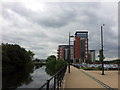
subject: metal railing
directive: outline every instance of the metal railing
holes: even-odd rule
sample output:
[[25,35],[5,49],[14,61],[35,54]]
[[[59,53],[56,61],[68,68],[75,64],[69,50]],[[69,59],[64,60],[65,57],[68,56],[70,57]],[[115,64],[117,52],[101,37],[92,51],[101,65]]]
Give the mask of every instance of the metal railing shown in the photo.
[[[67,65],[65,66],[61,69],[54,75],[49,79],[45,81],[47,82],[45,83],[41,86],[39,90],[60,90],[58,89],[62,86],[62,82],[66,71]],[[54,86],[50,87],[50,83],[53,79],[53,85]]]

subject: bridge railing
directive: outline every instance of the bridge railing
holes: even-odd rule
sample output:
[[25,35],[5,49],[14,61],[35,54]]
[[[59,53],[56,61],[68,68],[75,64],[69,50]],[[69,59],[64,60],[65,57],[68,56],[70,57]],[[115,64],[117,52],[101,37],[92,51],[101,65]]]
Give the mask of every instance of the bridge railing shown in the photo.
[[[61,69],[54,75],[49,79],[45,81],[47,82],[45,83],[41,86],[39,90],[59,90],[59,88],[63,85],[61,85],[66,71],[67,65],[65,66]],[[50,81],[51,83],[53,79],[53,85],[54,86],[50,87]]]

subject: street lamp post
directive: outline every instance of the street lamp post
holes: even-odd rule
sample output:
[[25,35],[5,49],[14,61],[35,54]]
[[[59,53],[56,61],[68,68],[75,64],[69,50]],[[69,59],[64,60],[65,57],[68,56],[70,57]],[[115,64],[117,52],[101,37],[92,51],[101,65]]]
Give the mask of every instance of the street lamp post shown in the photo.
[[104,63],[103,59],[104,61],[103,49],[103,29],[104,23],[102,27],[101,25],[101,48],[102,54],[101,52],[102,55],[101,56],[102,68],[102,75],[104,75]]
[[69,47],[68,51],[69,49],[68,56],[68,69],[70,74],[70,31],[69,33]]
[[71,48],[70,43],[70,38],[75,36],[71,36],[69,31],[69,43],[68,56],[68,70],[70,74],[70,65],[71,55],[71,51],[70,48],[71,50],[70,46]]

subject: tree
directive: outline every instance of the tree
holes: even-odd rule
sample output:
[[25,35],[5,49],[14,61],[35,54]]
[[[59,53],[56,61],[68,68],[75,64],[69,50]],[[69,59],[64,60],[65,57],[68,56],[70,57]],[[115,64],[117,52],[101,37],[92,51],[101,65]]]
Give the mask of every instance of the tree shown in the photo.
[[64,66],[68,64],[64,61],[65,60],[60,59],[59,58],[56,62],[55,68],[57,72],[58,71]]
[[46,61],[46,65],[47,69],[46,70],[48,74],[52,76],[54,74],[60,70],[60,69],[66,65],[68,64],[63,60],[61,59],[55,59],[57,58],[53,55],[52,55],[48,57]]
[[104,55],[103,54],[103,50],[101,49],[100,48],[99,53],[98,58],[99,56],[99,61],[101,61],[105,59]]
[[31,51],[29,49],[28,53],[31,59],[33,59],[33,57],[35,54]]
[[53,71],[55,71],[56,59],[57,58],[53,55],[52,55],[48,57],[46,61],[46,67],[52,70]]
[[26,69],[27,66],[32,66],[29,64],[33,64],[30,62],[32,62],[31,57],[31,55],[23,48],[16,44],[2,44],[2,67],[3,73],[6,72],[10,72],[18,70],[18,71],[21,70]]

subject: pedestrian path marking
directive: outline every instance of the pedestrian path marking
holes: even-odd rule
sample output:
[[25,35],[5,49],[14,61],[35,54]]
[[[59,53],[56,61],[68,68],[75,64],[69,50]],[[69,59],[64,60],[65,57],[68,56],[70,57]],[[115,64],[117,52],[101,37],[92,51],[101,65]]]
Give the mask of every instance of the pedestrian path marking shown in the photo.
[[82,72],[97,82],[106,88],[110,90],[114,90],[114,89],[105,84],[92,76],[82,70],[79,70]]

